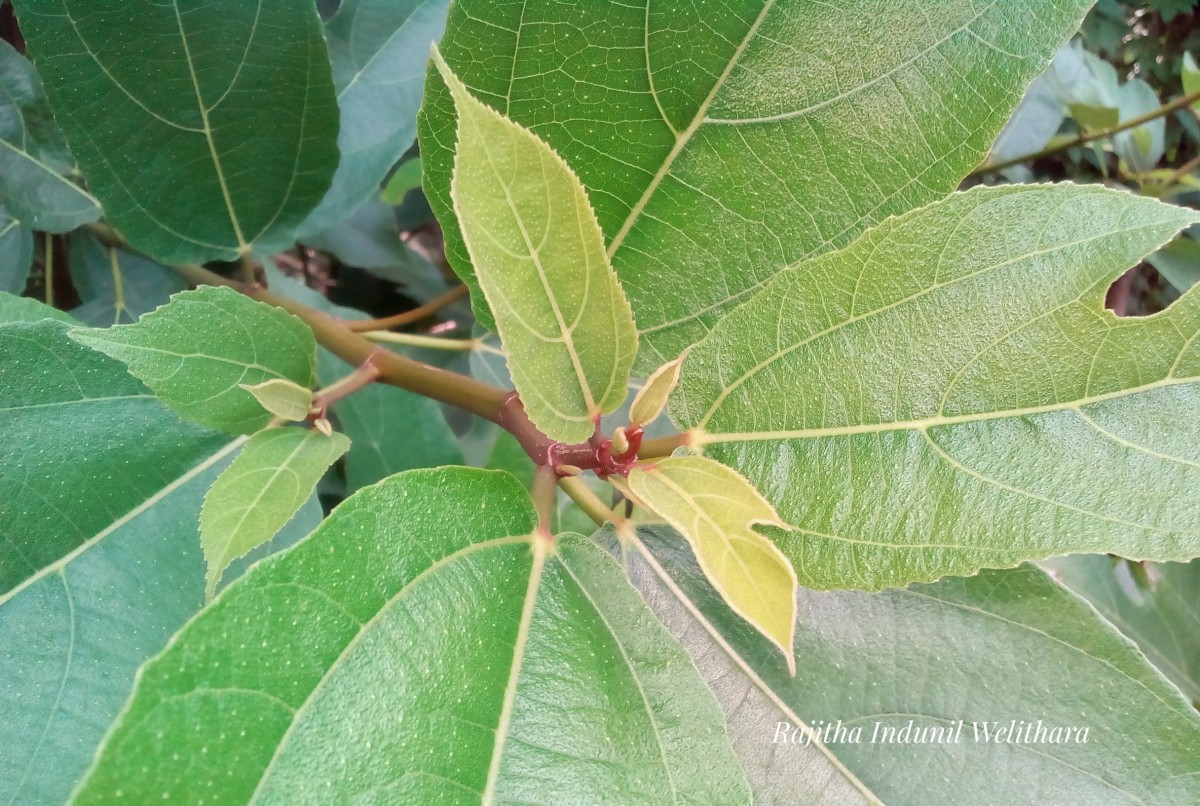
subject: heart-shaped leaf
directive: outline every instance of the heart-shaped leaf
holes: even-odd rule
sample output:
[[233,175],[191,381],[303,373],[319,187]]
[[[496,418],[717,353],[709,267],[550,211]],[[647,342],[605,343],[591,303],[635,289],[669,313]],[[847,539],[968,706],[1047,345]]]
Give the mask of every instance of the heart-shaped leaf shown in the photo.
[[706,581],[679,536],[653,526],[627,541],[625,555],[632,579],[669,630],[680,638],[723,705],[732,741],[760,803],[872,803],[1194,803],[1200,796],[1194,761],[1200,750],[1200,716],[1133,646],[1087,604],[1031,566],[880,593],[801,591],[795,643],[796,676],[792,678],[773,644],[740,622]]
[[[288,553],[261,563],[178,635],[168,650],[143,669],[140,684],[74,799],[77,804],[108,803],[116,797],[143,803],[195,792],[230,802],[332,800],[383,800],[390,803],[507,802],[748,803],[748,793],[722,727],[718,707],[679,645],[661,629],[609,557],[580,536],[559,536],[554,547],[533,533],[536,519],[526,491],[505,473],[458,468],[402,473],[352,496],[307,540]],[[231,649],[228,637],[237,632],[242,647]]]
[[[446,60],[474,95],[543,138],[578,174],[596,210],[609,255],[632,303],[642,340],[638,367],[648,373],[699,339],[727,310],[795,261],[847,244],[873,223],[942,197],[979,164],[1028,84],[1077,29],[1092,0],[967,2],[956,0],[898,0],[869,7],[754,0],[738,3],[605,3],[602,10],[576,0],[540,0],[535,3],[458,0],[451,11],[442,45]],[[451,263],[464,281],[476,282],[450,195],[456,127],[454,103],[433,70],[418,125],[427,196],[443,227]],[[483,323],[492,322],[483,299],[473,296]]]
[[206,2],[130,0],[116,4],[102,0],[20,0],[16,5],[22,29],[56,116],[95,195],[103,202],[106,217],[136,248],[169,265],[231,259],[257,248],[265,254],[291,246],[297,226],[325,193],[337,164],[337,107],[321,25],[313,3],[279,0]]
[[1119,274],[1198,217],[1196,212],[1096,186],[1044,185],[974,189],[881,224],[844,250],[806,262],[778,277],[691,350],[672,404],[672,415],[712,457],[739,470],[766,495],[793,531],[776,539],[806,587],[880,589],[1070,552],[1112,552],[1136,558],[1187,559],[1200,552],[1200,432],[1194,412],[1200,383],[1200,293],[1190,293],[1156,317],[1121,319],[1103,309],[1106,288]]

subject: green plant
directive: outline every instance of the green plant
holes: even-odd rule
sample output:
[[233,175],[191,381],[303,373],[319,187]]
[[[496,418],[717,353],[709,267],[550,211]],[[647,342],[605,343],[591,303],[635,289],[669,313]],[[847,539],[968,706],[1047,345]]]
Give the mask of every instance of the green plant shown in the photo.
[[[6,703],[0,793],[12,803],[216,802],[529,803],[957,802],[1196,802],[1200,719],[1178,687],[1194,691],[1194,651],[1168,646],[1160,620],[1123,612],[1094,557],[1047,558],[1091,554],[1180,563],[1200,556],[1200,293],[1193,289],[1155,317],[1117,318],[1103,308],[1109,284],[1200,216],[1184,207],[1097,186],[1037,184],[953,190],[980,163],[1026,87],[1078,28],[1088,2],[894,2],[846,11],[800,3],[670,4],[457,1],[441,34],[445,3],[348,0],[325,25],[306,1],[178,3],[20,0],[16,8],[34,62],[5,46],[6,106],[0,239],[27,265],[38,229],[48,297],[64,242],[77,287],[109,268],[86,323],[26,297],[0,296],[0,615],[0,687]],[[481,327],[468,335],[400,330],[462,297],[397,241],[402,258],[366,256],[381,186],[408,149],[422,78],[421,181]],[[427,305],[383,320],[342,307],[280,273],[269,257],[302,240],[389,271]],[[132,309],[122,266],[195,285],[154,310]],[[1172,567],[1161,596],[1194,578],[1196,564]],[[394,204],[412,185],[405,162],[385,191]],[[317,486],[345,500],[325,517]]]

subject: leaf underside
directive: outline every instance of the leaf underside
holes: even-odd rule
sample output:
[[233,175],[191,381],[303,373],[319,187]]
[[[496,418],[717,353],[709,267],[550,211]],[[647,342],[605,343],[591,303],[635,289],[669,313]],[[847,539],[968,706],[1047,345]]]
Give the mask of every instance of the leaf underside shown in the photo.
[[[807,256],[845,245],[871,224],[946,195],[981,161],[1028,84],[1077,28],[1092,0],[979,2],[904,0],[847,6],[751,0],[716,4],[653,2],[644,4],[556,2],[500,3],[489,0],[459,0],[451,11],[442,45],[447,62],[479,99],[540,135],[577,171],[594,205],[612,261],[630,299],[641,334],[640,371],[649,372],[700,338],[727,310],[784,268]],[[436,72],[431,70],[419,127],[426,193],[444,229],[450,262],[466,283],[477,282],[450,199],[455,133],[454,105]],[[472,296],[482,322],[491,325],[492,317],[478,294]]]
[[593,434],[598,417],[623,403],[630,371],[637,349],[637,336],[629,305],[605,254],[602,238],[586,193],[573,172],[551,148],[531,133],[473,98],[434,53],[452,90],[459,115],[455,170],[451,191],[483,293],[493,309],[514,385],[531,420],[550,438],[565,443],[583,442]]
[[670,410],[677,425],[696,430],[709,455],[741,472],[764,493],[793,531],[776,539],[806,587],[880,589],[1070,552],[1113,552],[1125,557],[1185,560],[1200,552],[1200,453],[1196,413],[1200,395],[1200,293],[1188,293],[1164,313],[1148,318],[1117,318],[1103,308],[1106,287],[1121,273],[1197,217],[1193,211],[1094,186],[1045,185],[978,188],[881,224],[847,248],[789,269],[725,319],[689,355]]

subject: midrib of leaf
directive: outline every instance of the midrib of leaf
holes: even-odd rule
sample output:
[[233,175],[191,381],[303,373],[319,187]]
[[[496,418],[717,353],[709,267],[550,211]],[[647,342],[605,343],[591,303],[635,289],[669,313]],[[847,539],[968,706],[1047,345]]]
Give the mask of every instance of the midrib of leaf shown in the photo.
[[621,535],[622,546],[631,543],[659,580],[670,593],[688,612],[756,688],[794,725],[808,731],[811,737],[811,746],[817,749],[843,778],[867,799],[869,803],[883,806],[883,801],[848,768],[841,761],[819,737],[804,720],[799,717],[757,673],[750,665],[728,642],[718,629],[711,623],[658,562],[652,553],[635,533],[631,531]]
[[[660,167],[641,196],[630,211],[623,224],[608,246],[607,253],[610,259],[614,256],[661,183],[667,176],[674,162],[704,122],[708,110],[730,74],[739,61],[773,6],[776,0],[767,0],[759,14],[734,52],[708,94],[700,105],[688,127],[681,133],[676,135],[675,143]],[[652,87],[653,81],[649,60],[649,50],[647,46],[647,70]],[[661,109],[656,93],[652,92],[657,106]],[[673,131],[673,127],[663,115],[668,126]],[[648,16],[650,0],[646,0]],[[647,41],[649,36],[649,25],[646,29]]]
[[[184,52],[184,56],[195,92],[197,105],[200,113],[203,126],[202,130],[210,153],[214,168],[238,245],[240,252],[246,253],[250,248],[244,237],[227,184],[220,158],[217,151],[208,115],[209,109],[204,102],[191,54],[187,35],[185,31],[178,0],[173,0],[172,5],[176,19]],[[258,13],[261,13],[261,1],[257,5]],[[257,15],[253,27],[257,29]],[[236,81],[236,72],[230,90]],[[252,29],[250,39],[254,38]]]
[[491,806],[495,801],[495,791],[498,783],[504,747],[510,728],[520,674],[546,558],[549,548],[548,541],[536,536],[533,540],[533,564],[516,636],[510,673],[505,688],[500,715],[495,733],[496,737],[489,766],[485,787],[481,797],[482,806]]
[[32,404],[10,407],[0,407],[0,413],[72,406],[84,404],[99,403],[126,400],[153,400],[154,396],[147,394],[137,394],[87,398],[65,401],[59,401],[48,403]]
[[[366,622],[362,622],[359,629],[310,691],[299,708],[292,709],[283,702],[282,705],[293,711],[293,717],[264,769],[257,785],[247,804],[258,803],[265,784],[303,716],[335,672],[372,628],[394,605],[426,579],[463,558],[479,552],[503,546],[525,543],[530,544],[533,551],[532,569],[538,573],[531,578],[530,590],[536,592],[545,558],[543,549],[539,548],[540,537],[528,534],[493,539],[469,545],[436,561],[404,585]],[[527,597],[521,620],[522,632],[519,627],[517,642],[522,648],[528,635],[526,612],[533,609]],[[520,670],[516,652],[514,658],[514,673]],[[113,729],[123,721],[124,710],[114,723]],[[509,687],[515,689],[515,677],[510,676]],[[192,617],[199,618],[206,610]],[[506,688],[506,703],[510,696]],[[126,709],[132,703],[132,699],[126,703]],[[500,741],[499,727],[496,740]],[[504,714],[502,710],[501,718],[503,723]]]
[[140,345],[136,345],[119,342],[108,342],[126,349],[160,354],[178,358],[184,360],[205,360],[248,369],[256,369],[274,378],[285,380],[291,380],[273,369],[254,362],[247,362],[204,353],[180,353],[164,349]]
[[[1184,378],[1167,377],[1147,384],[1080,398],[1076,400],[1043,405],[950,416],[938,415],[912,420],[861,424],[823,428],[807,428],[749,432],[708,433],[701,430],[691,432],[693,444],[704,445],[720,443],[801,439],[848,436],[904,430],[926,431],[935,428],[1064,411],[1073,411],[1081,414],[1082,407],[1158,389],[1197,383],[1200,379],[1194,377]],[[1187,461],[1174,457],[1166,457],[1173,461]]]
[[[568,326],[546,274],[540,258],[539,249],[535,247],[512,197],[508,184],[499,173],[487,144],[487,138],[481,135],[479,139],[483,142],[489,168],[504,191],[506,201],[512,213],[537,272],[545,296],[549,303],[562,336],[561,340],[568,353],[590,416],[600,413],[574,343],[573,332],[574,324]],[[590,286],[591,272],[587,271],[584,276],[586,282],[580,315],[586,315],[586,303]],[[516,313],[516,308],[509,304],[510,312],[534,335],[543,336]],[[568,420],[577,418],[558,414]],[[484,106],[485,113],[492,111]],[[473,120],[470,125],[476,126]]]
[[[764,369],[798,349],[853,324],[914,302],[940,290],[954,286],[1029,259],[1070,249],[1117,235],[1160,228],[1155,223],[1117,230],[1064,243],[1044,249],[1029,251],[944,282],[935,282],[905,297],[861,314],[854,314],[802,339],[795,343],[776,350],[723,388],[698,423],[697,428],[702,429],[731,394]],[[869,261],[864,261],[859,273],[869,270]],[[1181,356],[1196,335],[1181,348]],[[850,307],[853,312],[855,299],[852,298]],[[1071,302],[1079,301],[1080,296]]]
[[241,436],[234,439],[202,462],[181,475],[140,504],[113,522],[107,527],[82,543],[70,552],[44,567],[4,594],[0,594],[0,607],[23,591],[50,574],[59,572],[80,555],[157,504],[179,488],[217,464],[247,441],[248,436]]

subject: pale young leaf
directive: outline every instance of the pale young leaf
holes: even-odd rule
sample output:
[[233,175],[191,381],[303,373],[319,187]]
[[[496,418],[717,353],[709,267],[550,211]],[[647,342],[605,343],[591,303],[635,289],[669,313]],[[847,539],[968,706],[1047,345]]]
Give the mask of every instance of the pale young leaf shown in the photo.
[[493,313],[514,383],[531,421],[550,437],[561,442],[581,442],[593,434],[598,417],[617,408],[624,401],[629,374],[637,349],[637,336],[629,304],[606,255],[601,233],[585,190],[569,166],[536,135],[476,100],[453,74],[434,49],[434,59],[458,109],[457,147],[451,195],[483,292]]
[[341,434],[327,435],[318,431],[286,427],[263,430],[252,436],[241,453],[217,479],[205,497],[200,518],[201,543],[207,563],[206,597],[211,599],[226,567],[234,560],[269,540],[281,529],[311,495],[322,474],[349,448],[350,440]]
[[644,425],[652,422],[661,414],[678,381],[682,364],[686,357],[686,351],[676,359],[663,365],[652,374],[636,395],[630,408],[630,422],[635,425]]
[[306,420],[312,408],[313,398],[312,390],[286,379],[275,378],[253,385],[239,384],[240,388],[253,395],[265,410],[288,421],[298,422]]
[[773,508],[739,473],[706,457],[684,456],[665,459],[646,467],[635,468],[629,477],[629,486],[643,503],[682,533],[692,547],[702,571],[729,606],[780,648],[794,676],[793,640],[795,631],[797,578],[791,564],[774,543],[751,528],[758,524],[787,528]]

